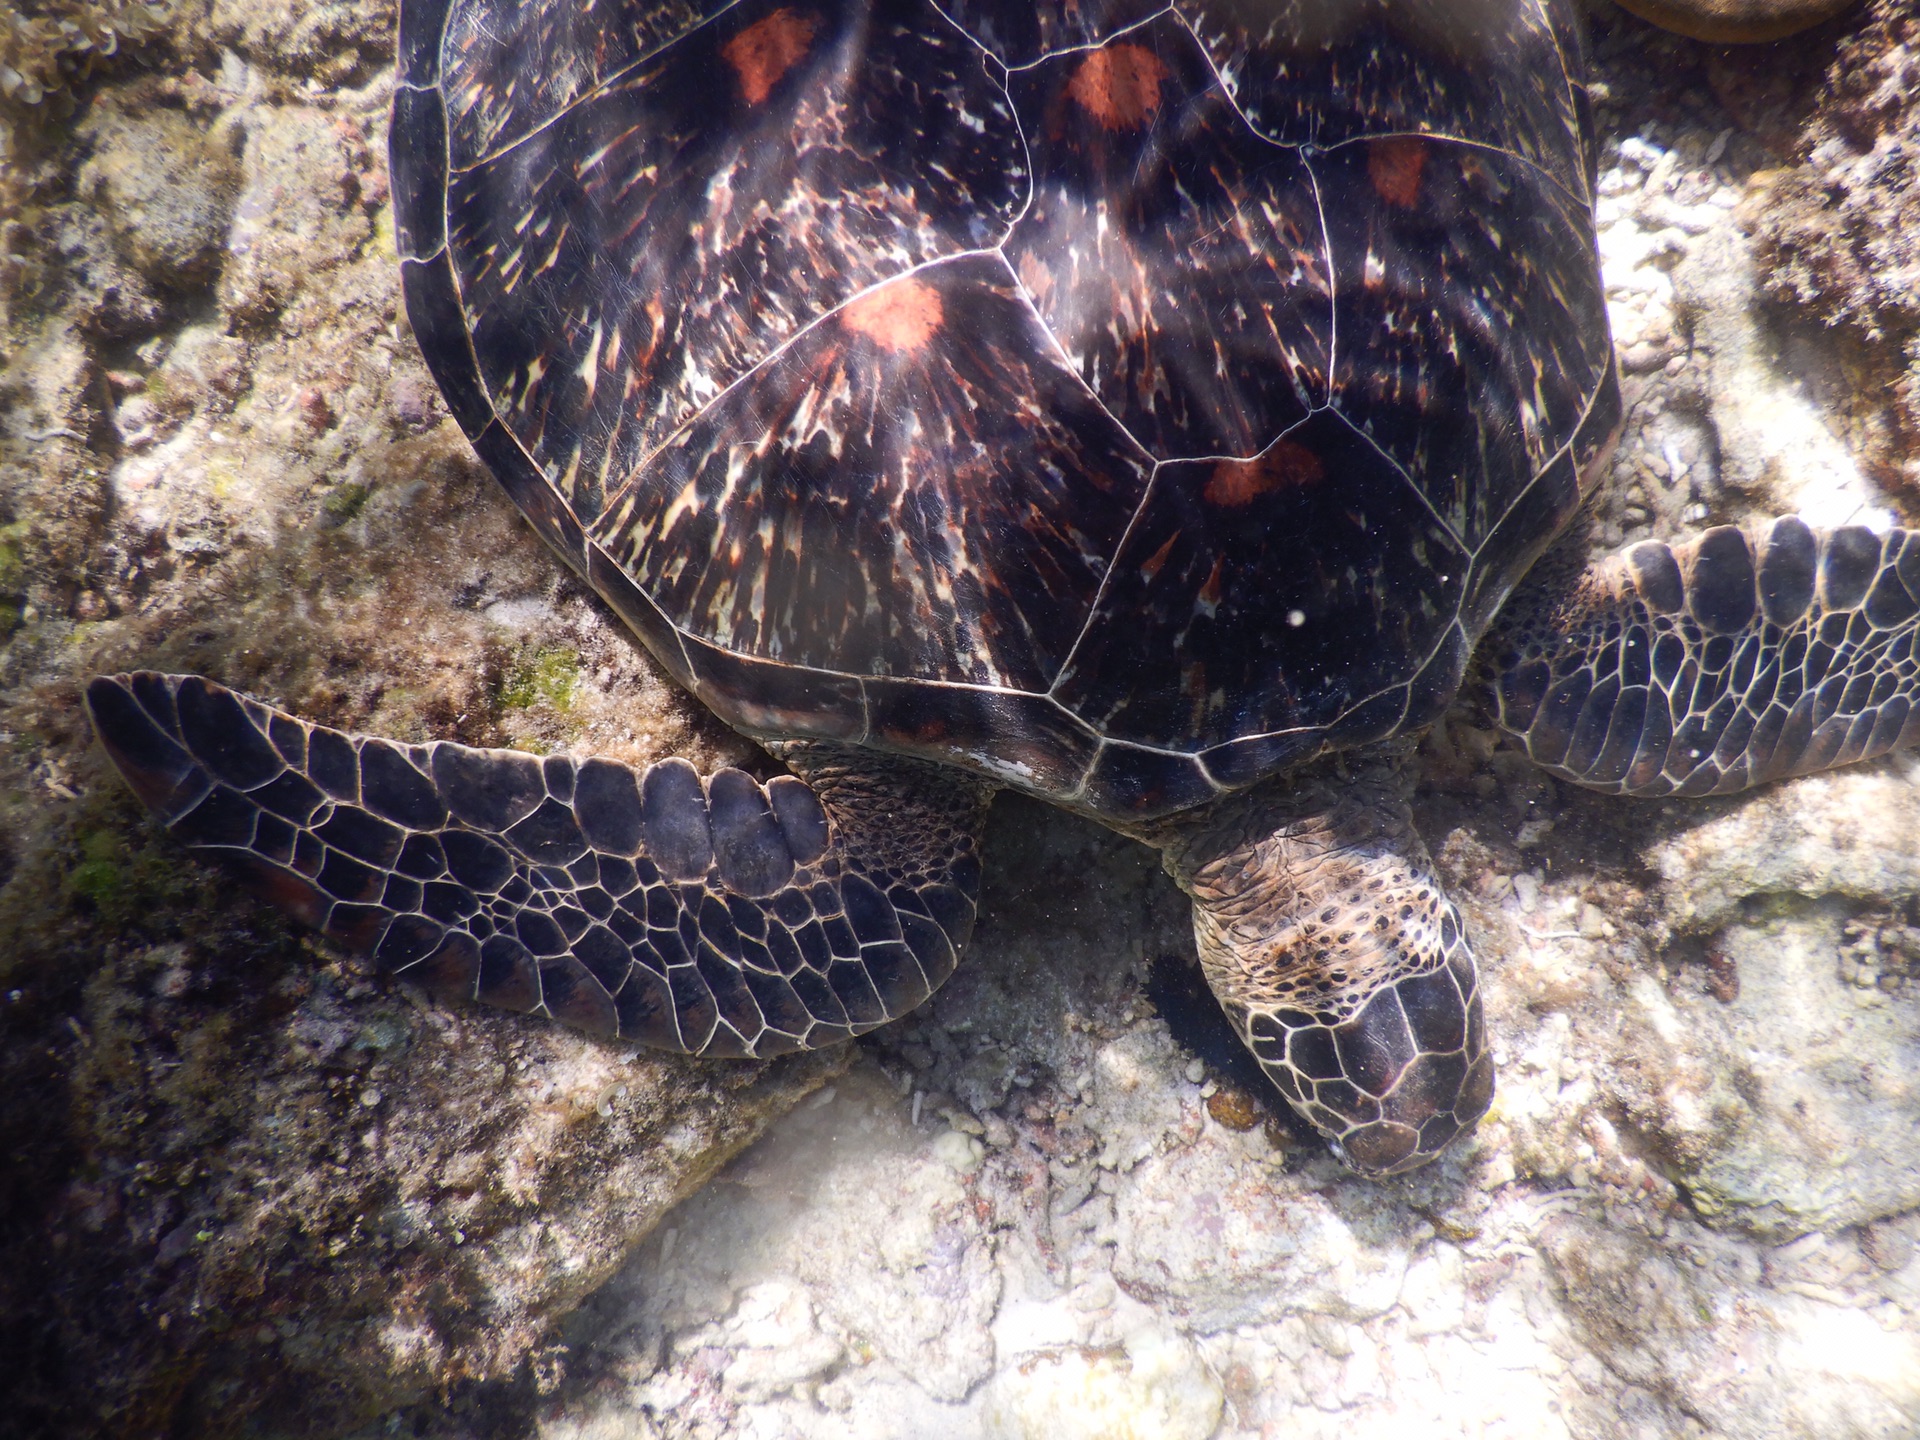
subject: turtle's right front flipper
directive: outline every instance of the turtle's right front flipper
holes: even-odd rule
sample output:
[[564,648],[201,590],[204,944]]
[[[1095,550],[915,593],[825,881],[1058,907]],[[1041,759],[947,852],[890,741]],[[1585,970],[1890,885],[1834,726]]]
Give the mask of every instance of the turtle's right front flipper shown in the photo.
[[1882,536],[1858,526],[1819,532],[1789,516],[1754,534],[1723,526],[1678,543],[1645,542],[1513,598],[1491,651],[1497,717],[1541,766],[1590,788],[1641,796],[1717,794],[1871,758],[1920,741],[1920,533],[1897,530]]
[[86,703],[104,747],[142,800],[185,842],[229,864],[262,895],[396,974],[434,990],[689,1054],[763,1056],[833,1043],[910,1011],[951,973],[974,924],[979,873],[976,844],[988,792],[955,772],[840,748],[793,745],[788,759],[814,783],[783,776],[763,787],[743,771],[724,768],[705,780],[681,759],[645,768],[440,743],[413,747],[314,726],[197,677],[144,673],[95,679]]

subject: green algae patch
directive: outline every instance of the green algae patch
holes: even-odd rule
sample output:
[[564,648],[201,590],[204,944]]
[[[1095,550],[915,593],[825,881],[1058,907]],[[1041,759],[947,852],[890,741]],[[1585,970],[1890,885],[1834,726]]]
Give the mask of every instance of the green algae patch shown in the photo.
[[371,485],[358,482],[348,482],[337,486],[329,492],[322,504],[325,524],[330,528],[344,525],[358,516],[365,508],[374,491]]
[[22,552],[27,538],[27,521],[21,520],[0,527],[0,639],[9,635],[20,624],[25,591],[25,566]]
[[126,854],[119,837],[107,831],[94,831],[85,835],[81,842],[82,859],[67,878],[70,893],[89,902],[99,909],[109,908],[121,900],[127,887]]
[[532,649],[522,653],[507,670],[498,690],[498,704],[503,711],[526,711],[546,706],[563,716],[571,711],[582,664],[577,652],[568,647],[556,646]]
[[192,892],[194,875],[182,867],[178,851],[166,842],[154,844],[150,835],[129,842],[127,835],[108,827],[84,830],[78,838],[78,860],[64,875],[64,889],[71,908],[90,914],[110,928],[140,927],[138,922],[182,903]]
[[375,254],[384,261],[397,264],[399,260],[397,236],[391,203],[381,206],[374,216],[371,241]]
[[554,754],[567,747],[587,719],[582,707],[581,679],[583,662],[578,652],[566,645],[540,645],[529,641],[495,652],[489,692],[499,744],[541,755]]

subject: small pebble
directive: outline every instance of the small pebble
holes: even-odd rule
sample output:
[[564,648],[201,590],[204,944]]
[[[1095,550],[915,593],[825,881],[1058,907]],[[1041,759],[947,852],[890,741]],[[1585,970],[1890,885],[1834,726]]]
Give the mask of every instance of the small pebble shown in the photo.
[[421,426],[427,423],[432,413],[432,401],[426,386],[412,376],[402,376],[393,383],[392,396],[395,411],[400,420],[408,426]]
[[932,1146],[934,1157],[961,1174],[969,1173],[978,1167],[984,1158],[985,1148],[981,1141],[958,1131],[949,1129],[934,1139]]
[[1539,897],[1541,885],[1539,879],[1529,872],[1521,872],[1511,877],[1515,896],[1522,911],[1530,912],[1534,909]]
[[1245,1132],[1254,1128],[1263,1118],[1261,1112],[1250,1096],[1235,1087],[1222,1087],[1206,1100],[1208,1113],[1221,1127],[1238,1132]]

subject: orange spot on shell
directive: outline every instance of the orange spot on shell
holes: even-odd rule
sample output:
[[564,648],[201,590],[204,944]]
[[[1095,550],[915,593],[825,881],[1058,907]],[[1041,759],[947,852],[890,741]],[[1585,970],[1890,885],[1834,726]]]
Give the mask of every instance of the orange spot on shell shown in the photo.
[[1319,458],[1304,446],[1282,439],[1254,459],[1217,462],[1202,493],[1209,503],[1224,507],[1238,507],[1249,503],[1259,496],[1279,489],[1316,484],[1324,478],[1324,468]]
[[[1197,593],[1197,602],[1211,612],[1217,608],[1224,595],[1222,562],[1216,559],[1207,578]],[[1194,666],[1199,683],[1192,686],[1196,694],[1205,692],[1204,671]]]
[[1137,129],[1147,123],[1161,106],[1161,84],[1171,74],[1165,64],[1151,51],[1139,45],[1115,44],[1088,54],[1067,85],[1067,94],[1108,130]]
[[1178,537],[1175,535],[1168,538],[1156,552],[1141,564],[1141,571],[1149,581],[1155,579],[1168,560]]
[[1053,272],[1042,262],[1032,250],[1022,254],[1017,272],[1020,282],[1037,301],[1044,302],[1050,297],[1055,285]]
[[910,353],[921,349],[942,327],[945,309],[939,292],[931,285],[912,277],[888,283],[848,303],[840,316],[845,327],[893,353]]
[[743,97],[749,105],[758,105],[766,100],[780,80],[805,57],[820,23],[817,18],[782,7],[743,30],[724,45],[720,54],[735,72]]
[[1429,143],[1420,137],[1404,136],[1376,140],[1369,145],[1368,174],[1374,189],[1388,203],[1399,208],[1411,208],[1418,203]]

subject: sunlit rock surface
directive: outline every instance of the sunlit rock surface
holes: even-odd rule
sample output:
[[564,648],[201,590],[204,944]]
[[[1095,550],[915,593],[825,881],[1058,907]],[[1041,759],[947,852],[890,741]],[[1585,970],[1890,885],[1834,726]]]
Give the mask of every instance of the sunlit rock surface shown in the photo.
[[[858,1048],[771,1068],[674,1063],[517,1020],[420,1004],[301,938],[156,839],[87,742],[77,685],[97,668],[198,668],[340,726],[586,753],[758,763],[669,684],[535,541],[468,456],[399,318],[383,168],[389,9],[225,1],[187,6],[71,116],[10,113],[0,186],[0,1016],[0,1425],[68,1435],[1023,1436],[1909,1437],[1920,1430],[1920,852],[1913,759],[1699,805],[1602,800],[1559,786],[1495,743],[1465,703],[1425,749],[1422,823],[1480,947],[1502,1081],[1489,1119],[1441,1165],[1389,1185],[1357,1181],[1260,1100],[1192,995],[1186,906],[1144,850],[1028,802],[998,808],[977,950],[933,1004]],[[1912,246],[1913,23],[1889,0],[1780,50],[1714,51],[1600,17],[1602,255],[1631,411],[1595,528],[1600,545],[1801,507],[1819,520],[1914,517],[1914,287],[1895,282]]]

